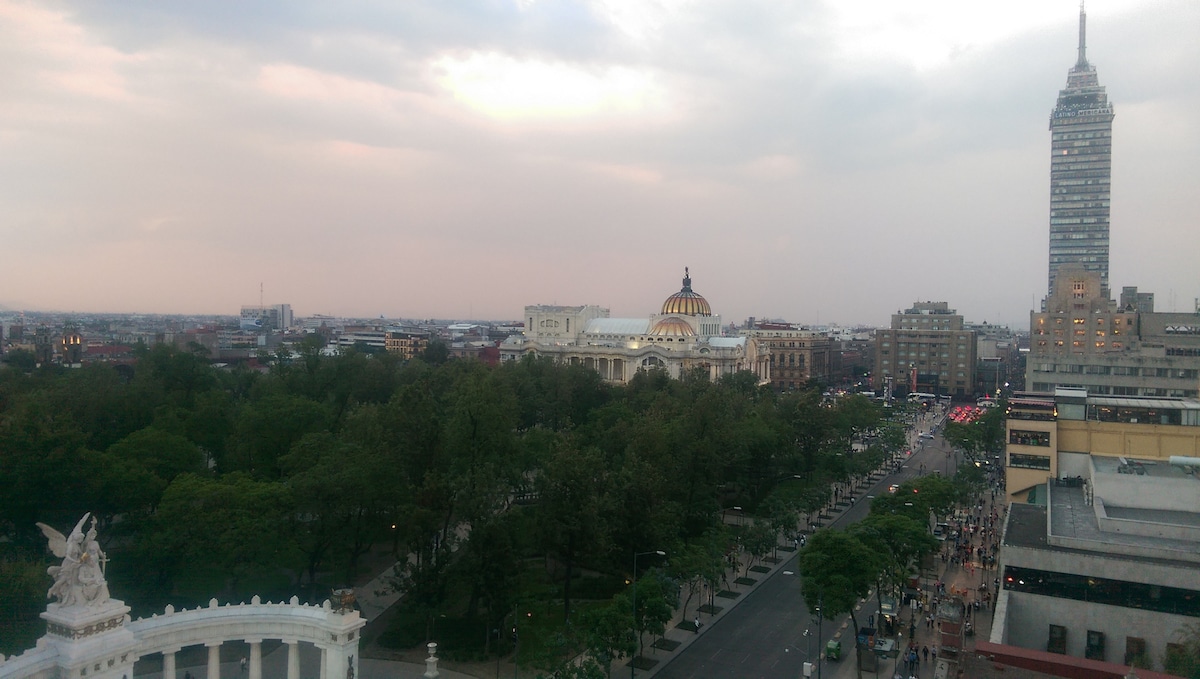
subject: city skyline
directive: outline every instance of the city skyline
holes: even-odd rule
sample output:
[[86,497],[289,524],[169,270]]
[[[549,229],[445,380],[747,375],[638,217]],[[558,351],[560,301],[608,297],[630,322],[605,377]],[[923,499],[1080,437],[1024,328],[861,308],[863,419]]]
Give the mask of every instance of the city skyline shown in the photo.
[[[800,322],[880,325],[914,300],[946,300],[969,320],[1023,326],[1045,293],[1048,207],[1047,117],[1076,54],[1077,3],[1017,2],[991,14],[950,2],[829,4],[556,3],[522,2],[338,9],[300,4],[248,8],[164,3],[130,9],[74,3],[0,3],[7,87],[0,95],[0,235],[7,254],[0,269],[0,308],[95,312],[230,313],[259,300],[291,303],[298,316],[517,319],[526,304],[598,304],[623,317],[649,314],[690,265],[696,288],[724,318],[771,317]],[[1193,265],[1200,238],[1188,197],[1200,174],[1190,161],[1200,153],[1200,50],[1188,30],[1200,21],[1200,6],[1182,1],[1094,0],[1088,4],[1088,55],[1114,103],[1111,284],[1154,292],[1159,310],[1190,310],[1200,287]]]

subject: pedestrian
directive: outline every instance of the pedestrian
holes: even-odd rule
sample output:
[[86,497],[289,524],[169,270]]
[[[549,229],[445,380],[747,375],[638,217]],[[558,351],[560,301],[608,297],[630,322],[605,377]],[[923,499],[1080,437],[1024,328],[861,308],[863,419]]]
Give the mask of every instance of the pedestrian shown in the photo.
[[922,647],[922,654],[926,662],[928,661],[930,652],[928,647],[927,645]]
[[242,673],[246,673],[247,669],[247,658],[243,656],[240,661],[240,668]]
[[701,622],[699,617],[698,614],[695,618],[694,623],[695,629],[694,631],[697,635],[701,626]]
[[936,663],[937,655],[938,650],[936,645],[934,645],[931,650],[931,656],[934,662]]

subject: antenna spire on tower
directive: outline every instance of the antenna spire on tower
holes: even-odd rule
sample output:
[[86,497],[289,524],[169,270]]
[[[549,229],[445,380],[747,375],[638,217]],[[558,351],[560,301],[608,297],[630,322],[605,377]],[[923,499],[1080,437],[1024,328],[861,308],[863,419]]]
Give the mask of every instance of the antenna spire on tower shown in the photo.
[[1087,65],[1086,52],[1086,14],[1084,4],[1084,0],[1081,0],[1080,5],[1079,30],[1079,37],[1077,67],[1083,67]]

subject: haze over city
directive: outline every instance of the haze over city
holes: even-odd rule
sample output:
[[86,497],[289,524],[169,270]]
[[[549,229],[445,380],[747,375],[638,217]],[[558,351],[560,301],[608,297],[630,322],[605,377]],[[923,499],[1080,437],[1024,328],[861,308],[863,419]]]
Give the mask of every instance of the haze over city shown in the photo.
[[[694,286],[726,320],[769,316],[807,323],[886,324],[888,315],[916,300],[943,299],[971,320],[1025,325],[1046,287],[1050,111],[1075,59],[1078,6],[1069,1],[963,5],[955,2],[457,2],[333,7],[322,3],[234,4],[185,3],[101,4],[0,2],[0,243],[0,307],[41,310],[230,314],[259,298],[292,304],[299,315],[516,318],[527,303],[601,304],[620,317],[652,313],[690,266]],[[1200,52],[1200,2],[1091,0],[1088,9],[1088,54],[1114,106],[1111,255],[1112,286],[1134,285],[1156,294],[1160,311],[1189,310],[1200,291],[1195,262],[1200,242],[1192,196],[1200,182]]]

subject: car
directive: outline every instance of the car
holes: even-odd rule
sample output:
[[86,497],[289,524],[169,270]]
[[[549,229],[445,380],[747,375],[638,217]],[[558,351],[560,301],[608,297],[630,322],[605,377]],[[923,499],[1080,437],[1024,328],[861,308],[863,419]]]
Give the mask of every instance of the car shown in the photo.
[[894,494],[898,491],[899,487],[899,484],[891,484],[889,487],[888,492],[892,494]]
[[931,433],[923,433],[919,435],[920,440],[921,439],[927,439],[932,440],[935,436]]

